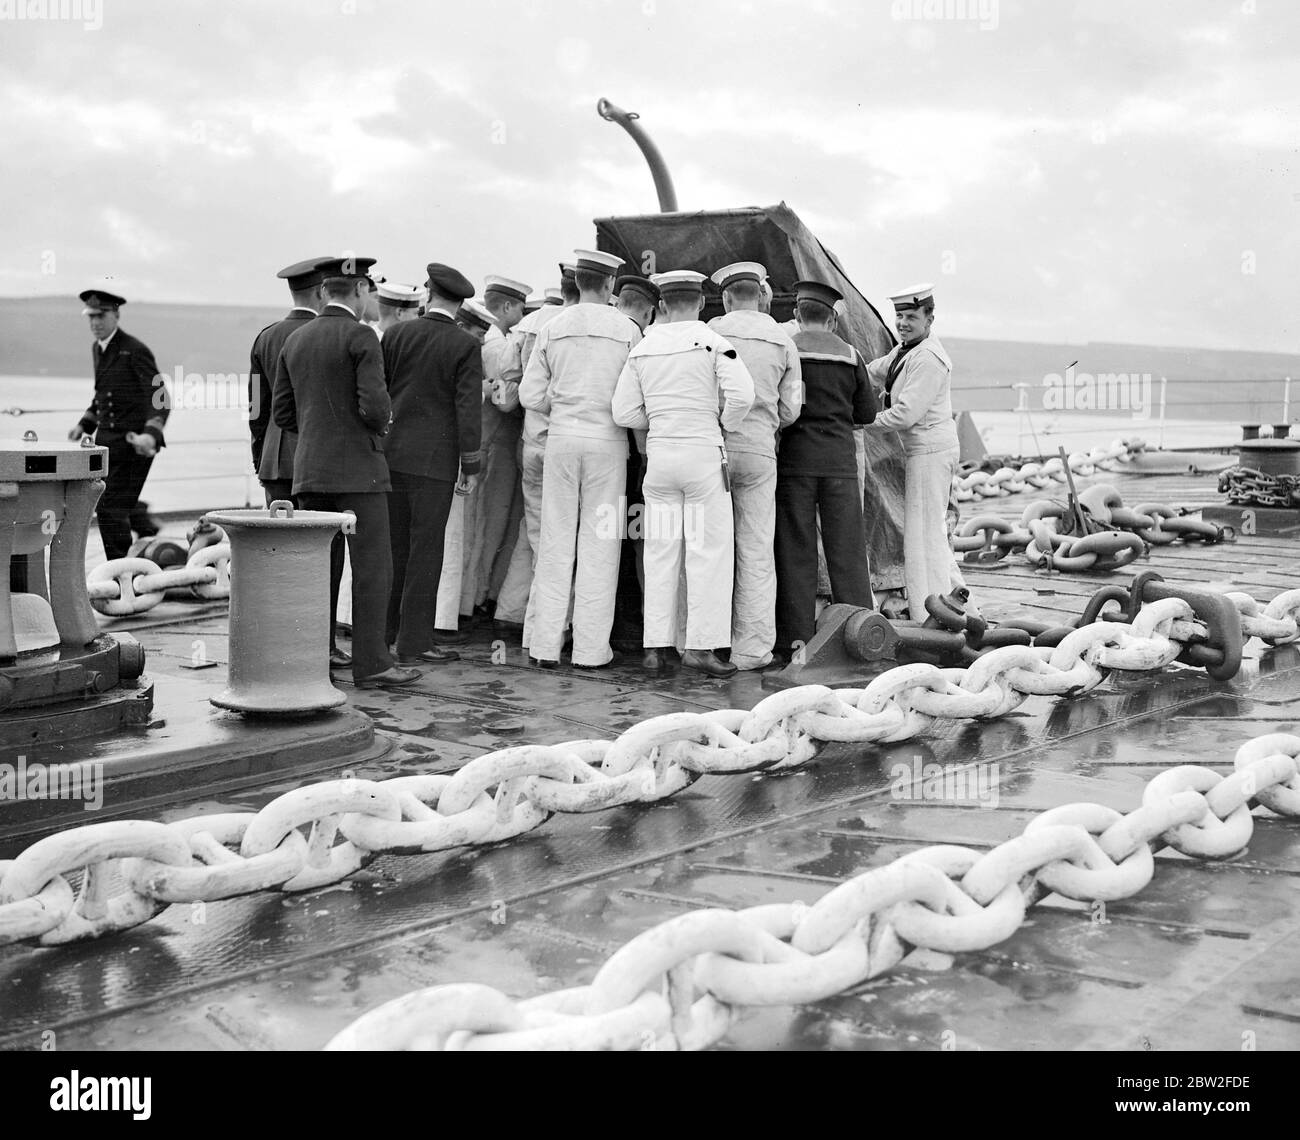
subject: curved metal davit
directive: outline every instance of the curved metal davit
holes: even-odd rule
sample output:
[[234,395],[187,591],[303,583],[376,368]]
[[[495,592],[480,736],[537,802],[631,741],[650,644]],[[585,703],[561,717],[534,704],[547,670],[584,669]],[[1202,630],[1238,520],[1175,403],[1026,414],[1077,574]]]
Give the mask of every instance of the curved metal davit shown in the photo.
[[597,112],[604,119],[616,122],[631,136],[642,152],[651,170],[659,200],[660,210],[665,213],[676,212],[678,207],[675,189],[665,162],[658,148],[636,121],[640,117],[637,113],[624,110],[602,97],[597,104]]

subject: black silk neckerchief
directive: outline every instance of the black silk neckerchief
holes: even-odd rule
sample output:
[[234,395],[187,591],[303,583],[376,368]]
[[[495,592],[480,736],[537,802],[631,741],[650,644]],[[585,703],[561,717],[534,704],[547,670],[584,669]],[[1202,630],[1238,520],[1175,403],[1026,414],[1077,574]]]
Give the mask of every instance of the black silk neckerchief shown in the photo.
[[903,367],[906,355],[921,343],[924,338],[909,345],[901,346],[894,360],[889,366],[884,387],[884,406],[887,410],[891,405],[891,392],[894,384]]

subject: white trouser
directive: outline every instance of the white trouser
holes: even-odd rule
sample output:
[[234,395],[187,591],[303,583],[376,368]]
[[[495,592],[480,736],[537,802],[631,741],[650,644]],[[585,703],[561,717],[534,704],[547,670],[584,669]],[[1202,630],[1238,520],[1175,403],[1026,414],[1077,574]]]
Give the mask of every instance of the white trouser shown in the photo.
[[[497,563],[507,533],[519,477],[516,455],[521,422],[503,413],[492,404],[484,403],[482,417],[482,466],[480,477],[466,521],[467,555],[462,583],[461,613],[470,614],[493,594],[493,585],[499,585],[504,568]],[[497,581],[493,583],[494,569],[498,571]]]
[[534,576],[533,613],[529,636],[529,652],[539,660],[559,660],[571,591],[573,596],[573,664],[602,666],[612,659],[609,638],[613,620],[622,540],[625,532],[625,510],[622,501],[626,485],[627,442],[556,438],[553,434],[548,438],[544,469],[539,552]]
[[922,622],[929,616],[923,603],[930,594],[946,594],[954,588],[965,584],[950,543],[946,515],[952,482],[959,460],[959,448],[906,456],[905,522],[903,535],[906,593],[911,619]]
[[743,670],[761,668],[771,662],[776,635],[775,610],[777,587],[774,558],[776,461],[774,457],[745,452],[728,454],[735,541],[734,594],[731,627],[731,663]]
[[519,462],[524,511],[510,565],[499,594],[495,616],[498,621],[525,623],[540,537],[541,498],[545,448],[520,442]]
[[455,631],[458,627],[463,567],[466,497],[461,495],[454,495],[444,537],[444,557],[437,595],[435,625],[437,629]]
[[706,650],[729,646],[734,572],[734,527],[730,497],[724,489],[721,472],[721,450],[719,446],[650,442],[643,489],[645,501],[645,582],[643,643],[647,648],[675,645],[680,587],[684,569],[686,600],[685,649]]

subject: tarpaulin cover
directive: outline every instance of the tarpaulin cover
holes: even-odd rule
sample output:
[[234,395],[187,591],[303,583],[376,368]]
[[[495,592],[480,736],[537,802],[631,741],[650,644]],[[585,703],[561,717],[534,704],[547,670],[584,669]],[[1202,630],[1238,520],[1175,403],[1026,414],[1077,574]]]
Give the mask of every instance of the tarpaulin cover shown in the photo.
[[[775,206],[716,211],[664,213],[595,219],[598,249],[623,257],[627,264],[623,271],[642,275],[689,268],[708,275],[735,261],[758,261],[767,268],[774,295],[772,314],[779,322],[792,316],[793,283],[808,278],[832,285],[844,295],[848,309],[848,338],[867,361],[887,353],[896,342],[880,315],[846,275],[837,260],[784,202]],[[864,502],[872,583],[875,589],[902,589],[902,535],[904,495],[904,460],[896,432],[855,432],[866,455]],[[709,299],[704,315],[706,320],[723,312],[716,292]]]

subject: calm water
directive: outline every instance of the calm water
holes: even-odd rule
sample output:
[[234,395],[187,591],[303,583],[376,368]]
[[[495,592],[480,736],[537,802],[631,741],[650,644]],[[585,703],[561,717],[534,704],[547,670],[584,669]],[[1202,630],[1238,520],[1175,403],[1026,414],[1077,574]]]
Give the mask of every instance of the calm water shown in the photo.
[[[263,499],[251,466],[245,398],[239,384],[208,383],[204,388],[173,389],[174,409],[168,422],[167,445],[153,465],[144,496],[154,510],[200,512],[221,507],[260,505]],[[1124,438],[1142,437],[1150,446],[1189,447],[1226,445],[1240,440],[1240,423],[1250,416],[1245,404],[1214,420],[1168,419],[1162,428],[1156,418],[1140,419],[1127,412],[1102,413],[1036,411],[1027,415],[1010,412],[974,412],[974,420],[990,453],[1053,454],[1063,444],[1069,452]],[[63,440],[90,401],[93,386],[89,378],[65,379],[9,376],[0,378],[0,438],[18,438],[33,429],[41,440]]]

